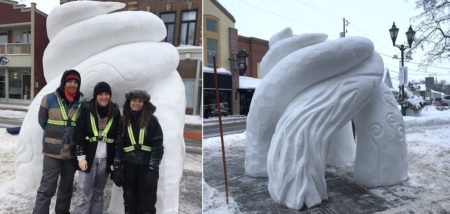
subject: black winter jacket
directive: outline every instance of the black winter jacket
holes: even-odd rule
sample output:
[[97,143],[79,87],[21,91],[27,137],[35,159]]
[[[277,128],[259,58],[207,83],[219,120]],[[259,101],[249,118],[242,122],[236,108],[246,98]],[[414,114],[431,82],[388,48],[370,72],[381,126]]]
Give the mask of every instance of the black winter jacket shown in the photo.
[[[155,165],[159,165],[161,161],[164,151],[163,142],[163,134],[159,123],[157,118],[153,114],[149,120],[147,124],[144,139],[144,145],[151,147],[151,152],[140,150],[135,147],[135,151],[124,152],[124,148],[132,145],[128,134],[127,127],[123,125],[122,119],[120,124],[122,132],[121,140],[117,142],[116,146],[116,159],[126,163],[138,165],[143,165],[147,166],[151,162]],[[140,129],[138,123],[138,116],[140,115],[132,116],[131,121],[133,132],[135,139],[137,145],[139,138],[139,133]]]
[[[90,102],[84,103],[79,119],[75,128],[74,139],[76,144],[75,149],[75,153],[77,156],[86,155],[86,159],[88,164],[88,168],[85,172],[89,172],[95,156],[98,143],[97,141],[89,142],[91,141],[86,140],[86,136],[93,137],[94,135],[93,131],[91,127],[90,116],[90,112],[94,115],[96,123],[96,127],[99,132],[98,125],[96,107],[95,108],[96,102],[93,98]],[[110,168],[113,164],[114,160],[116,145],[118,137],[121,133],[119,127],[119,122],[121,121],[121,117],[120,112],[117,105],[111,102],[110,102],[109,106],[108,117],[108,123],[112,118],[113,120],[111,127],[107,134],[107,137],[114,139],[114,143],[107,143],[107,171],[110,172]]]

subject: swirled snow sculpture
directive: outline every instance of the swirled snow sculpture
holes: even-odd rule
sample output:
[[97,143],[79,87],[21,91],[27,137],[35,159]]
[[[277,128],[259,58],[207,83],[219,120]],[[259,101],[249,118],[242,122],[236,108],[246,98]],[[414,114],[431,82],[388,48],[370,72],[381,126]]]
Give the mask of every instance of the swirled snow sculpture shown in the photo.
[[[47,26],[50,43],[45,51],[43,61],[46,80],[48,84],[42,89],[33,101],[24,120],[20,134],[20,142],[17,147],[15,191],[19,193],[28,193],[35,194],[42,174],[42,155],[41,150],[42,130],[37,122],[37,117],[40,103],[43,95],[54,91],[57,87],[63,71],[72,68],[80,71],[82,79],[81,91],[86,95],[85,99],[91,99],[93,88],[98,81],[107,81],[112,87],[113,101],[121,106],[125,100],[124,94],[133,89],[145,89],[151,94],[151,99],[157,108],[156,115],[159,119],[164,135],[164,156],[160,166],[160,177],[158,185],[158,195],[156,207],[159,213],[178,213],[179,185],[182,177],[184,156],[184,141],[183,137],[185,102],[184,86],[176,69],[179,62],[179,56],[177,50],[171,44],[160,42],[166,35],[166,30],[163,22],[156,16],[148,12],[132,11],[109,13],[126,6],[122,3],[112,2],[76,1],[64,4],[52,10],[47,19]],[[113,191],[110,213],[123,213],[122,196],[120,190]]]
[[[381,80],[383,75],[383,62],[380,56],[374,52],[372,41],[361,37],[351,37],[325,42],[326,36],[321,34],[306,34],[294,37],[291,30],[287,29],[280,32],[270,40],[270,47],[261,64],[265,76],[254,94],[247,120],[246,153],[245,172],[253,176],[269,176],[268,184],[269,192],[273,200],[293,209],[301,209],[305,203],[309,207],[319,204],[323,200],[328,198],[325,177],[326,164],[337,160],[330,159],[339,149],[329,149],[339,140],[335,139],[353,117],[356,125],[357,139],[354,179],[358,182],[371,187],[396,184],[407,178],[407,153],[403,120],[393,96]],[[344,148],[352,150],[352,146],[348,147],[342,144]],[[347,153],[354,154],[354,150]]]

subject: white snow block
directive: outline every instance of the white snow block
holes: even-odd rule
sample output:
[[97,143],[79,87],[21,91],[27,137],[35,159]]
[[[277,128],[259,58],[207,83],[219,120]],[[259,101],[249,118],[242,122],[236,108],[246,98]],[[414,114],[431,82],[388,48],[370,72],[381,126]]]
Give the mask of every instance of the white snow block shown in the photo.
[[[261,63],[266,75],[256,90],[251,105],[247,121],[245,171],[250,176],[268,176],[268,189],[273,200],[292,209],[300,209],[305,205],[309,207],[319,204],[328,197],[325,179],[325,164],[336,165],[346,164],[355,159],[354,180],[369,187],[396,184],[407,178],[407,150],[405,139],[404,123],[392,94],[382,82],[384,66],[381,57],[373,51],[373,42],[361,37],[349,37],[332,41],[323,41],[326,37],[319,34],[315,35],[292,36],[289,30],[284,30],[272,38],[270,49]],[[353,117],[355,122],[357,135],[356,152],[350,122]]]
[[[164,154],[160,167],[160,176],[158,186],[156,209],[158,213],[178,213],[179,187],[183,171],[184,153],[185,148],[183,134],[186,101],[184,85],[176,69],[179,62],[178,50],[170,44],[161,42],[158,40],[166,30],[161,20],[152,14],[144,16],[145,12],[120,12],[109,14],[100,14],[89,17],[60,30],[53,39],[62,43],[68,42],[62,46],[55,45],[46,50],[56,53],[65,53],[64,49],[76,49],[78,45],[75,41],[85,42],[78,36],[82,34],[63,34],[67,29],[82,23],[90,23],[82,30],[85,34],[98,36],[91,38],[83,37],[87,43],[94,41],[93,47],[86,47],[86,51],[81,50],[75,54],[78,60],[72,61],[72,54],[57,54],[43,62],[45,67],[51,67],[48,84],[42,89],[33,101],[23,123],[16,152],[16,170],[15,191],[19,193],[36,194],[42,173],[42,130],[36,121],[42,97],[46,94],[55,91],[59,84],[61,75],[65,70],[73,68],[79,71],[81,75],[81,90],[85,95],[87,100],[91,99],[94,86],[101,81],[109,82],[112,89],[112,100],[122,106],[125,100],[125,93],[131,90],[140,89],[148,91],[151,96],[151,100],[157,109],[155,113],[159,120],[164,134]],[[118,207],[118,213],[123,213],[122,194],[118,191],[113,191],[111,204]],[[64,4],[65,9],[72,7],[80,9],[86,2],[75,1]],[[111,25],[104,24],[106,20],[117,25],[110,29],[104,29],[103,33],[97,29]],[[111,32],[119,31],[121,25],[128,38],[121,34],[111,36]],[[103,2],[89,2],[94,7],[105,7]],[[139,26],[144,23],[151,25],[138,30]],[[133,27],[127,26],[128,22],[138,22]],[[99,42],[106,37],[108,42]],[[60,16],[65,17],[62,12]],[[62,34],[65,38],[60,38]]]
[[406,179],[408,175],[407,150],[407,146],[405,138],[405,130],[403,118],[397,106],[397,103],[392,93],[384,83],[380,83],[370,101],[354,118],[358,138],[354,174],[354,179],[358,182],[369,187],[373,187],[396,184]]

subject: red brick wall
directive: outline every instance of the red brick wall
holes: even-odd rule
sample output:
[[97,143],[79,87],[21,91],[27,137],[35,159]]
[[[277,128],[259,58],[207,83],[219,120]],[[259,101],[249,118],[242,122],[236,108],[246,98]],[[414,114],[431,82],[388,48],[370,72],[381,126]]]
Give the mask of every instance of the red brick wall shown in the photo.
[[257,74],[258,64],[269,49],[268,42],[268,41],[252,37],[247,37],[239,36],[239,43],[238,45],[240,50],[246,49],[249,55],[247,69],[244,76],[257,77]]
[[0,25],[3,24],[21,23],[24,22],[30,22],[31,20],[30,12],[21,12],[21,9],[14,9],[13,10],[14,6],[13,4],[5,3],[0,3]]
[[49,42],[49,40],[47,36],[46,25],[46,17],[38,13],[35,13],[35,52],[34,59],[35,73],[34,82],[38,82],[38,86],[35,90],[35,94],[37,94],[46,84],[46,83],[43,72],[43,65],[42,60],[44,51]]

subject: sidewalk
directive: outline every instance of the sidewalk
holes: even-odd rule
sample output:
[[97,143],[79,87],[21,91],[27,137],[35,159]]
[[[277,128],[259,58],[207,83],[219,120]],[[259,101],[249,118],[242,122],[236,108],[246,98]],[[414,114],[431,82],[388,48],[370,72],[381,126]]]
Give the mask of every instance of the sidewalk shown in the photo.
[[1,104],[0,102],[0,110],[9,110],[24,111],[28,111],[28,106],[30,105],[12,104]]
[[[323,213],[350,213],[354,214],[365,213],[450,213],[450,198],[448,194],[450,190],[449,169],[447,164],[450,157],[448,150],[447,131],[450,125],[445,125],[441,127],[427,127],[417,132],[412,129],[407,129],[409,175],[409,179],[397,185],[374,188],[367,188],[359,185],[353,179],[353,165],[336,167],[326,166],[325,177],[327,184],[328,200],[324,201],[319,205],[309,209],[293,210],[274,202],[271,198],[267,188],[268,178],[264,177],[257,178],[245,175],[245,133],[240,134],[226,135],[224,139],[226,154],[230,205],[225,204],[223,168],[220,138],[208,138],[203,141],[203,178],[209,192],[215,192],[214,197],[208,197],[203,206],[204,213],[214,213],[220,210],[231,210],[235,213]],[[435,135],[439,133],[436,142],[431,142],[428,136]]]

